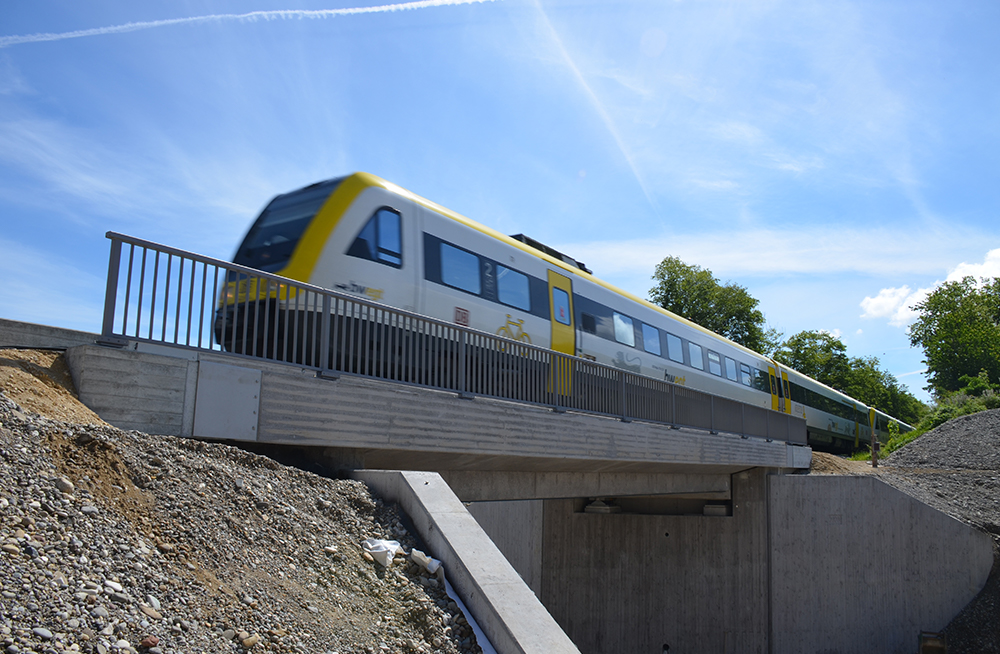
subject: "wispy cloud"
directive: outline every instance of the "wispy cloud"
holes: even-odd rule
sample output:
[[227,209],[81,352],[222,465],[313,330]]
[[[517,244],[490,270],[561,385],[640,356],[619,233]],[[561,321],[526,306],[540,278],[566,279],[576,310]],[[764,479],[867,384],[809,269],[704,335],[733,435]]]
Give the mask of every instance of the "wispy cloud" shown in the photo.
[[911,308],[924,300],[928,295],[945,282],[958,281],[968,276],[978,279],[1000,277],[1000,248],[988,251],[982,263],[961,263],[954,267],[943,281],[937,281],[930,286],[913,290],[908,286],[882,288],[875,297],[867,296],[859,303],[864,312],[861,318],[889,318],[889,324],[898,327],[908,326],[919,314]]
[[[947,267],[956,257],[968,255],[970,243],[983,236],[956,227],[946,232],[920,231],[907,234],[885,228],[853,229],[804,224],[794,231],[751,227],[744,229],[680,234],[644,239],[556,244],[559,248],[586,262],[601,275],[647,276],[665,256],[671,255],[710,269],[718,275],[744,278],[765,275],[813,274],[822,275],[843,273],[894,276],[901,274],[928,275]],[[912,252],[934,253],[916,258]],[[870,248],[858,247],[870,243]]]
[[0,58],[0,96],[10,96],[30,93],[33,91],[6,55]]
[[343,16],[384,13],[439,7],[490,2],[494,0],[418,0],[410,2],[372,6],[321,10],[285,10],[257,11],[239,14],[219,14],[152,21],[132,22],[111,26],[57,33],[40,33],[25,35],[0,36],[0,49],[26,43],[34,43],[131,32],[135,31],[186,24],[239,21],[250,22],[261,20],[326,19]]
[[272,196],[328,174],[312,161],[296,165],[275,161],[237,143],[212,158],[201,157],[154,134],[146,134],[140,148],[124,149],[102,142],[96,135],[39,117],[0,122],[0,163],[28,177],[42,192],[26,193],[20,182],[0,181],[0,195],[12,198],[19,206],[44,205],[45,210],[89,226],[136,233],[155,240],[170,232],[183,235],[183,241],[170,244],[180,246],[197,241],[205,254],[228,255],[236,232],[244,230],[250,219]]
[[0,122],[0,161],[44,181],[49,187],[85,200],[107,206],[118,206],[141,178],[133,169],[108,164],[117,160],[100,144],[85,138],[55,122],[32,118]]
[[0,248],[5,253],[0,259],[0,276],[5,280],[0,286],[0,315],[9,319],[61,326],[95,332],[100,330],[103,298],[103,282],[101,278],[58,259],[54,259],[51,253],[38,250],[24,244],[0,238]]

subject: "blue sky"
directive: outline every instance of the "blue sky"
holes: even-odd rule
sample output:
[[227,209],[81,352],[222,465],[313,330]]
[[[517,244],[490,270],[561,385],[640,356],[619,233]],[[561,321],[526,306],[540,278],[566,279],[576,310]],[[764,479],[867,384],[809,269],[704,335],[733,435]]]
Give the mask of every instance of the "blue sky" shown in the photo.
[[227,260],[255,215],[273,195],[355,170],[371,172],[506,233],[524,232],[587,263],[600,277],[645,297],[654,265],[668,254],[710,269],[722,280],[740,283],[759,301],[769,323],[789,336],[803,329],[824,329],[842,337],[851,356],[873,356],[924,399],[921,354],[907,343],[908,308],[939,282],[966,274],[1000,276],[1000,40],[1000,4],[995,2],[557,1],[428,2],[376,6],[348,0],[324,3],[269,0],[159,3],[38,1],[0,5],[0,312],[0,317],[99,331],[110,229]]

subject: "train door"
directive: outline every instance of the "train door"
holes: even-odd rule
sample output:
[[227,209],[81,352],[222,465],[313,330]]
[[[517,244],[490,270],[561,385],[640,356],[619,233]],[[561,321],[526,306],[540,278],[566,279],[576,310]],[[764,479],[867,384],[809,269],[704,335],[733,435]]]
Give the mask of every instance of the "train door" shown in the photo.
[[787,414],[791,414],[791,396],[789,390],[789,384],[787,374],[785,371],[781,371],[781,389],[783,397],[783,411]]
[[[548,270],[548,280],[550,307],[551,339],[551,350],[572,356],[576,355],[576,331],[574,321],[574,313],[572,303],[572,283],[571,279],[554,271]],[[568,394],[570,390],[570,362],[565,359],[559,358],[559,365],[553,367],[553,380],[552,387],[557,388],[560,394]]]
[[768,368],[769,372],[769,376],[771,396],[771,408],[775,411],[783,411],[783,398],[779,392],[779,388],[777,378],[777,373],[775,367],[769,365]]

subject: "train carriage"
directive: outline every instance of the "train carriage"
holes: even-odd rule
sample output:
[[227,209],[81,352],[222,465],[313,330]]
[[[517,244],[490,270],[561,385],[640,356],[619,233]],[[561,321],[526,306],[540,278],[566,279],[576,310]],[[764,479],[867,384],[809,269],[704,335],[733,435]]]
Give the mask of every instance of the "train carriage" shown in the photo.
[[[253,224],[233,259],[235,263],[479,330],[736,400],[805,418],[811,444],[826,449],[852,449],[872,439],[868,406],[650,303],[599,280],[581,263],[524,235],[506,236],[370,174],[358,173],[308,186],[273,199]],[[270,320],[275,346],[294,325],[297,343],[313,342],[308,333],[315,329],[315,308],[298,306],[298,299],[279,295],[241,316],[233,312],[233,303],[223,307],[216,338],[230,350],[241,340],[233,335],[247,320]],[[416,337],[398,323],[374,325],[365,324],[340,330],[357,335],[349,350],[373,349],[389,358],[403,339]],[[449,366],[446,334],[427,341],[436,353],[422,364]],[[527,363],[500,357],[497,362],[514,373]],[[343,358],[334,363],[343,370],[355,365]],[[882,432],[891,417],[878,412]],[[417,375],[410,365],[399,375]],[[356,317],[337,316],[339,320],[357,321]],[[385,369],[404,370],[392,362]]]

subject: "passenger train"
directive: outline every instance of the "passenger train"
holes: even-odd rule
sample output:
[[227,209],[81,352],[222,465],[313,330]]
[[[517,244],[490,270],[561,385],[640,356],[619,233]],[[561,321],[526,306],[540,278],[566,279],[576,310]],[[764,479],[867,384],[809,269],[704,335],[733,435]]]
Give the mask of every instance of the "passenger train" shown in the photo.
[[234,263],[495,334],[740,401],[805,418],[810,446],[842,452],[871,441],[871,423],[882,433],[893,418],[850,397],[642,299],[599,280],[583,263],[523,235],[506,236],[371,174],[358,173],[314,184],[274,198],[256,219],[233,258]]

